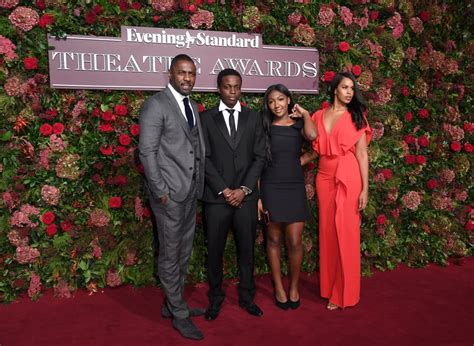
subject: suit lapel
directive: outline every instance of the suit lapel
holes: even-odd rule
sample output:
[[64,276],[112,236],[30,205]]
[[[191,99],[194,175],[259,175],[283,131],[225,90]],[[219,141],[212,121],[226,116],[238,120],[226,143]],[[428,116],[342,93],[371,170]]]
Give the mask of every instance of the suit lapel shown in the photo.
[[[186,134],[187,137],[190,137],[190,131],[189,126],[182,113],[177,101],[176,100],[170,89],[168,87],[164,89],[164,91],[168,98],[170,103],[170,108],[174,111],[176,119],[183,129]],[[193,109],[193,112],[194,110],[197,115],[197,111]]]
[[216,112],[213,117],[217,127],[220,131],[231,148],[234,148],[234,144],[231,138],[226,125],[223,114],[220,111],[216,110]]
[[247,126],[248,118],[249,114],[247,110],[248,109],[242,108],[240,114],[239,114],[237,130],[236,135],[235,143],[235,147],[237,147],[239,143],[242,138],[244,133]]

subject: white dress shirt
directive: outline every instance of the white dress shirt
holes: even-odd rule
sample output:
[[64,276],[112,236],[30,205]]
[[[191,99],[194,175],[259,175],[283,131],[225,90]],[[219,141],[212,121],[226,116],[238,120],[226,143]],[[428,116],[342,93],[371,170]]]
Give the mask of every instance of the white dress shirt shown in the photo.
[[238,122],[239,114],[241,111],[241,107],[240,102],[236,103],[233,108],[230,108],[224,104],[222,100],[221,100],[219,105],[219,109],[223,114],[226,125],[230,135],[230,128],[229,121],[230,113],[226,110],[229,109],[234,109],[234,113],[235,127],[236,131],[238,128]]
[[[187,123],[187,118],[186,116],[184,104],[183,102],[184,98],[186,98],[188,97],[181,94],[173,88],[173,87],[169,82],[168,86],[176,100],[180,108],[182,114],[186,121]],[[194,125],[195,123],[196,125],[196,119],[193,109],[193,107],[191,106],[191,102],[189,102],[191,110],[193,114]]]

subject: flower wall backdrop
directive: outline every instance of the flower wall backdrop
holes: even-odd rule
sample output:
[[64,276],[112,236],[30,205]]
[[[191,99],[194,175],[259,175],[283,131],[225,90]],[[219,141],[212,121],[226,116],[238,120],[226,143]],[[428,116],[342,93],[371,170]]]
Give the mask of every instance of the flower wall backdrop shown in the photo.
[[[58,297],[69,297],[77,288],[86,288],[92,293],[103,287],[130,283],[138,285],[154,283],[153,235],[150,214],[142,189],[142,168],[136,157],[139,109],[148,92],[128,92],[54,90],[49,88],[46,33],[62,36],[68,34],[119,36],[121,25],[212,30],[261,33],[265,44],[308,46],[319,48],[321,60],[321,94],[316,96],[297,95],[298,102],[312,111],[328,105],[327,85],[338,70],[349,70],[357,77],[369,105],[369,120],[374,129],[374,140],[370,147],[371,174],[370,202],[363,219],[361,252],[365,274],[374,266],[380,269],[392,268],[402,261],[412,266],[423,266],[430,262],[444,264],[449,256],[461,257],[472,253],[473,228],[472,169],[473,134],[472,101],[474,42],[468,18],[473,15],[473,7],[465,2],[425,0],[275,1],[152,0],[148,1],[111,0],[89,1],[41,0],[32,1],[0,0],[0,194],[0,295],[3,301],[10,301],[23,291],[35,300],[46,287],[53,287]],[[305,255],[304,270],[316,270],[318,262],[317,215],[314,185],[316,163],[306,168],[307,193],[313,216],[304,233]],[[205,280],[205,239],[199,216],[189,280],[196,283]],[[264,249],[264,235],[260,228],[256,244],[256,272],[268,272]],[[234,244],[229,237],[225,267],[227,278],[236,275]],[[213,107],[218,101],[217,94],[194,94],[203,109]],[[245,95],[242,101],[258,111],[262,105],[261,95]]]

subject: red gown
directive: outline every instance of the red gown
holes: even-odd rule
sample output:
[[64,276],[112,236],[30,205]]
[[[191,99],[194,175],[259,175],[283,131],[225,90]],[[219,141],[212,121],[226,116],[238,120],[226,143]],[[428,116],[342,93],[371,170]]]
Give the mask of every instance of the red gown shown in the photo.
[[339,118],[330,134],[326,132],[323,121],[324,109],[313,113],[313,120],[316,124],[318,135],[312,144],[313,148],[319,155],[319,166],[316,181],[316,188],[319,206],[320,275],[320,286],[321,296],[340,307],[354,306],[358,303],[360,296],[360,215],[358,208],[358,199],[362,189],[362,181],[358,162],[355,156],[355,145],[365,132],[368,144],[371,138],[371,130],[369,126],[358,131],[352,121],[350,112],[346,112]]

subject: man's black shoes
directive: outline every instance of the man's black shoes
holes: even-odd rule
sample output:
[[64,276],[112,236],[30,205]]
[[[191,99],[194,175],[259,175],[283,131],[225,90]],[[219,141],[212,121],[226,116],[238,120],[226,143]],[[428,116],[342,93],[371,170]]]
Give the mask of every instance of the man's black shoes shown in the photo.
[[239,305],[251,315],[259,317],[263,315],[263,311],[254,303],[247,304],[249,305],[239,304]]
[[189,317],[182,319],[174,318],[172,324],[173,324],[173,328],[177,330],[183,337],[194,340],[201,340],[204,338],[203,334],[193,323]]

